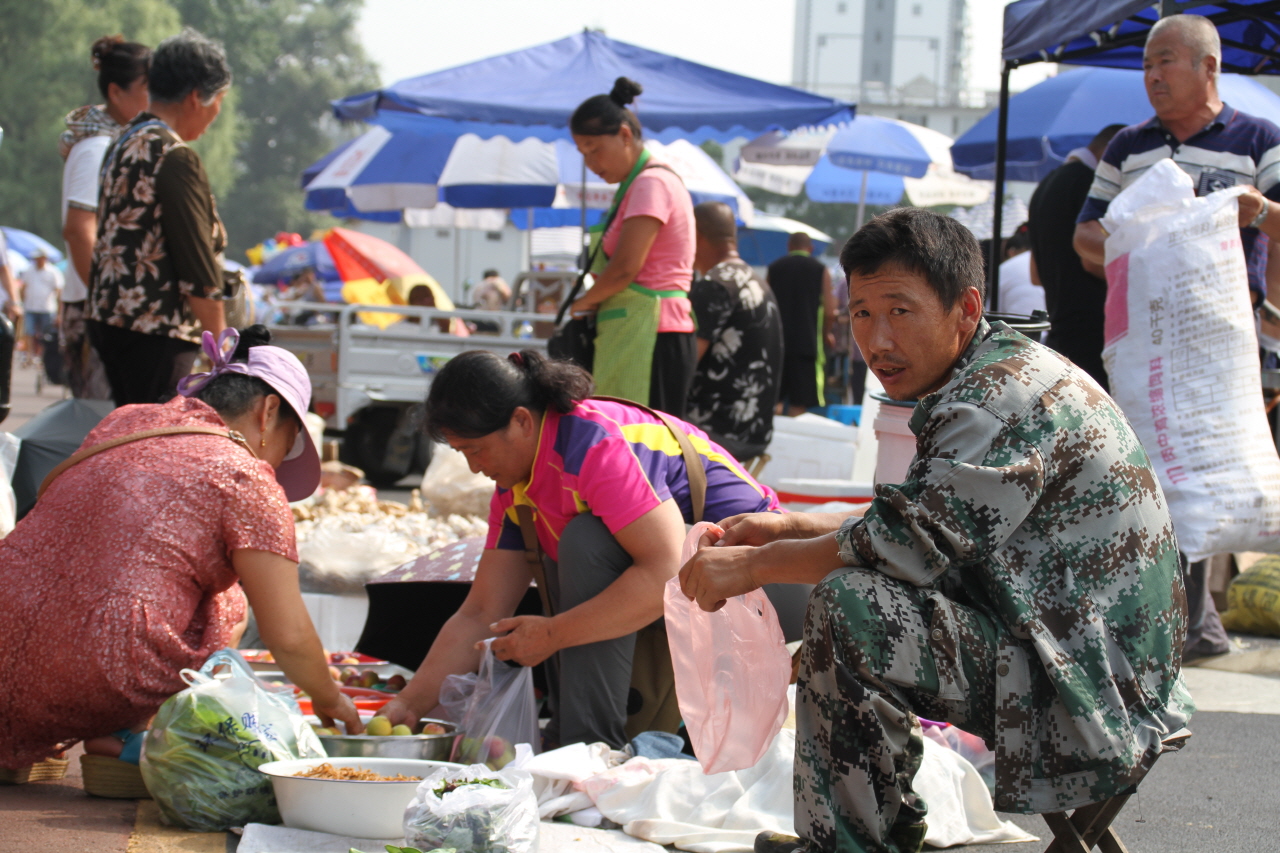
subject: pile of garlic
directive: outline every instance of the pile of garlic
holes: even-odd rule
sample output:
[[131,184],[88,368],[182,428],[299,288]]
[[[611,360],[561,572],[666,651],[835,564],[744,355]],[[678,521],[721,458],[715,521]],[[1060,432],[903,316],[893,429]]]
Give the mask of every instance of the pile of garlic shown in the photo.
[[448,515],[443,517],[432,517],[415,489],[408,505],[377,499],[375,491],[366,485],[340,491],[330,490],[293,506],[299,555],[311,575],[332,577],[351,584],[358,584],[438,548],[466,538],[485,536],[488,529],[487,520],[477,516]]

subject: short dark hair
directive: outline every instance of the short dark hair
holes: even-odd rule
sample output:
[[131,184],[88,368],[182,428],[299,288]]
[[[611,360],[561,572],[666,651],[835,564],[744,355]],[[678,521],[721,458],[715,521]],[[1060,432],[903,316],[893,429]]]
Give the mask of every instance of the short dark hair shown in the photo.
[[231,85],[232,75],[223,46],[188,26],[178,35],[164,40],[157,47],[151,59],[148,87],[152,100],[168,103],[180,102],[195,90],[203,103],[207,103],[219,92]]
[[597,95],[587,99],[578,106],[571,117],[570,126],[572,134],[583,136],[616,135],[624,124],[628,125],[635,139],[640,139],[642,134],[640,122],[634,112],[627,108],[643,90],[640,84],[625,77],[618,77],[609,95]]
[[873,275],[885,265],[892,265],[922,275],[937,294],[946,310],[950,311],[967,288],[976,287],[985,301],[984,265],[978,242],[968,229],[955,220],[924,209],[904,207],[891,210],[873,219],[846,241],[839,258],[847,280],[852,274]]
[[108,96],[109,85],[113,83],[122,89],[128,89],[138,78],[147,76],[152,52],[150,48],[140,43],[126,42],[122,35],[102,36],[94,42],[90,51],[94,68],[97,72],[97,84],[100,92],[104,98]]
[[[289,417],[305,428],[300,413],[296,412],[283,396],[262,379],[236,373],[224,373],[210,381],[195,394],[196,398],[213,407],[224,420],[237,418],[250,411],[257,399],[273,393],[280,398],[281,417]],[[271,344],[271,333],[265,326],[258,324],[239,330],[240,337],[236,349],[231,358],[231,362],[247,362],[250,348]]]
[[427,415],[423,430],[434,440],[444,442],[446,432],[465,438],[479,438],[507,427],[517,406],[540,413],[551,407],[565,415],[581,400],[591,396],[595,386],[590,375],[572,362],[552,360],[537,351],[527,350],[504,357],[490,351],[476,350],[462,353],[448,361],[433,380],[426,401]]

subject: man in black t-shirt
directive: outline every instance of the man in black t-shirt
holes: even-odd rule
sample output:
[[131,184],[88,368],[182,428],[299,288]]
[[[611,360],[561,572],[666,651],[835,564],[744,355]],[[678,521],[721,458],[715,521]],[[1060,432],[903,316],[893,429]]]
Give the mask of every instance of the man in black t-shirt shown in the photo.
[[824,383],[824,343],[834,348],[833,326],[837,312],[829,270],[812,255],[812,241],[806,233],[798,232],[790,235],[787,255],[773,262],[768,269],[768,283],[776,298],[782,322],[785,353],[779,400],[786,405],[786,415],[797,416],[811,407],[824,405],[823,387]]
[[1088,373],[1105,389],[1109,388],[1102,360],[1104,311],[1107,288],[1104,271],[1092,263],[1084,264],[1072,245],[1077,219],[1093,181],[1096,165],[1111,139],[1125,125],[1114,124],[1099,132],[1086,147],[1072,151],[1064,164],[1042,179],[1029,204],[1029,228],[1034,274],[1044,288],[1045,302],[1051,325],[1045,343],[1065,356]]
[[697,321],[697,345],[698,361],[684,419],[706,431],[712,439],[742,461],[763,453],[772,437],[774,409],[783,359],[782,327],[776,301],[770,289],[738,255],[735,217],[731,208],[720,202],[705,202],[693,208],[697,228],[694,267],[700,277],[693,282],[690,298]]

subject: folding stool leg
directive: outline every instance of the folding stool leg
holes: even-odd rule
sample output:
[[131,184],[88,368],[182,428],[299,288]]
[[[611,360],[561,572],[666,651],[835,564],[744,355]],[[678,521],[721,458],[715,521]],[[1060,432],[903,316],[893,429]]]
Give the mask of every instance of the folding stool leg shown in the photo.
[[1105,853],[1127,853],[1126,849],[1110,825],[1128,800],[1130,794],[1123,794],[1105,801],[1080,807],[1069,816],[1064,812],[1047,813],[1042,816],[1056,837],[1045,853],[1089,853],[1096,845]]
[[1082,837],[1065,811],[1041,814],[1054,836],[1052,844],[1047,848],[1046,853],[1089,853],[1090,849],[1084,842]]

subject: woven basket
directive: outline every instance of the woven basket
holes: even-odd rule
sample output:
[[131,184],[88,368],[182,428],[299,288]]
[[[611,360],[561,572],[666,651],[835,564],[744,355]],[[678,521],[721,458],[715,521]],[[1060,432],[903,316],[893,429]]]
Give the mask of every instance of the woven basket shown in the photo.
[[146,788],[138,765],[124,762],[118,759],[104,756],[85,754],[80,758],[85,792],[93,796],[118,799],[150,799],[150,795]]
[[37,763],[15,770],[0,768],[0,784],[24,784],[30,782],[53,780],[59,780],[65,777],[69,763],[67,759],[49,758]]

